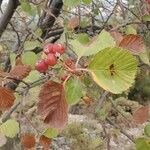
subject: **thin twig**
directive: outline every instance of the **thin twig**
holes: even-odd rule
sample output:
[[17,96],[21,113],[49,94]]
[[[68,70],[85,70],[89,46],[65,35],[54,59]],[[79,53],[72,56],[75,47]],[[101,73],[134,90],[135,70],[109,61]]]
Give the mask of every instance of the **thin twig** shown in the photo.
[[[50,78],[44,78],[46,77],[42,78],[30,84],[30,86],[28,86],[24,87],[22,91],[19,91],[20,94],[22,94],[26,91],[28,91],[32,88],[40,85],[48,80]],[[21,101],[18,102],[13,106],[12,107],[9,111],[4,114],[3,114],[2,118],[2,122],[4,122],[8,120],[13,112],[16,110],[21,103]]]
[[110,134],[107,133],[105,124],[102,122],[101,123],[102,127],[104,132],[107,139],[107,150],[111,150],[110,145]]
[[3,115],[1,120],[3,121],[1,122],[6,122],[10,117],[10,116],[18,107],[20,105],[20,101],[18,102],[14,105],[12,107],[8,112]]
[[113,101],[109,98],[108,98],[112,105],[115,110],[128,122],[128,124],[132,123],[130,122],[129,121],[125,115],[117,108]]
[[35,129],[38,134],[42,134],[42,133],[32,122],[29,118],[29,117],[24,114],[24,116],[28,122],[32,127],[34,129]]
[[99,108],[100,107],[102,106],[104,101],[105,101],[106,98],[109,93],[108,91],[105,91],[100,97],[98,104]]
[[120,127],[116,124],[112,122],[108,117],[106,120],[108,123],[116,128],[118,128],[122,134],[123,134],[134,143],[135,143],[135,141],[133,137],[127,133]]
[[105,22],[104,23],[104,24],[101,29],[99,33],[102,33],[100,32],[104,29],[111,17],[114,13],[114,11],[115,11],[118,4],[116,2],[116,4],[113,9],[109,16],[107,18]]

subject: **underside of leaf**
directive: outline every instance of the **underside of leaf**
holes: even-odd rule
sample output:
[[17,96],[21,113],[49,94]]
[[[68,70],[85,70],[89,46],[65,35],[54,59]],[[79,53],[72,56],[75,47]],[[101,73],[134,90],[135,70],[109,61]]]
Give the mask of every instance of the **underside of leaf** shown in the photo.
[[143,106],[139,108],[133,112],[133,121],[137,124],[141,124],[145,123],[148,119],[149,111],[149,107],[147,106]]
[[15,97],[13,91],[10,90],[3,87],[0,87],[0,111],[4,111],[10,108],[14,103]]
[[10,71],[9,76],[16,78],[21,80],[28,76],[31,70],[31,67],[26,65],[18,65],[16,66]]
[[30,133],[28,133],[24,134],[21,138],[21,144],[25,149],[29,149],[34,147],[36,143],[35,136],[34,135]]
[[131,35],[124,36],[123,40],[120,42],[119,46],[126,49],[130,50],[133,54],[138,55],[139,53],[143,53],[145,50],[144,42],[142,37],[138,35],[137,35],[129,34]]
[[45,123],[49,124],[51,127],[58,128],[63,128],[65,125],[68,119],[68,111],[67,104],[65,98],[63,85],[55,82],[53,81],[48,81],[48,82],[44,84],[40,92],[39,96],[38,111],[39,113],[42,117]]

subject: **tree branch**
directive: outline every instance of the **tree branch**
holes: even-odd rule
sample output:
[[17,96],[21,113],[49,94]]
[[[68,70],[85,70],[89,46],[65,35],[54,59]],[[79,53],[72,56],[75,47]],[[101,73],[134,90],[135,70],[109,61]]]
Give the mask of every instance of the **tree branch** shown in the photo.
[[62,0],[52,0],[49,7],[47,5],[47,8],[45,8],[46,10],[45,9],[39,23],[40,28],[44,31],[44,35],[41,37],[44,37],[46,33],[46,31],[48,31],[53,25],[55,21],[56,17],[58,17],[60,13],[61,9],[63,5],[63,4]]
[[6,10],[2,15],[0,19],[0,37],[1,37],[3,33],[11,19],[15,11],[19,4],[19,1],[17,0],[9,0],[9,2],[8,2]]
[[1,5],[3,1],[4,0],[0,0],[0,8],[1,6]]

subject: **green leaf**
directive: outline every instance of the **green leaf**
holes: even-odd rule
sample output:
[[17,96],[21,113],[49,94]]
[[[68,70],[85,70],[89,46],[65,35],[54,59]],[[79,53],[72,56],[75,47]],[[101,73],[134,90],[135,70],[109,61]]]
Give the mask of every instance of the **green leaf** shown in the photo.
[[24,50],[26,51],[35,49],[37,47],[41,47],[41,43],[39,41],[35,40],[31,41],[26,41],[24,44]]
[[92,76],[94,81],[100,86],[107,91],[109,91],[116,94],[121,93],[131,87],[134,82],[135,77],[137,70],[137,62],[135,57],[128,51],[121,48],[117,48],[115,47],[113,48],[107,48],[99,52],[94,58],[90,64],[89,63],[88,69]]
[[76,39],[82,44],[88,44],[86,43],[90,42],[89,36],[88,35],[84,33],[79,33],[81,34],[77,34]]
[[67,103],[72,105],[77,103],[81,100],[82,94],[82,86],[81,81],[76,78],[70,78],[66,83],[65,87],[65,91]]
[[107,31],[103,30],[91,43],[90,41],[90,44],[85,45],[81,44],[78,40],[73,40],[70,42],[72,45],[74,50],[78,56],[78,58],[81,58],[83,56],[89,56],[97,53],[103,49],[108,47],[115,46],[115,42],[111,35]]
[[23,64],[28,65],[30,65],[33,69],[37,61],[37,55],[33,52],[25,52],[22,56],[22,58]]
[[88,5],[93,1],[91,0],[82,0],[83,3],[87,5]]
[[43,134],[45,137],[50,138],[55,138],[58,134],[58,130],[54,128],[49,128],[45,130]]
[[150,65],[150,61],[147,51],[143,52],[145,53],[140,53],[139,56],[140,58],[145,64]]
[[21,0],[21,9],[25,12],[29,14],[33,13],[32,12],[32,10],[30,4],[27,0]]
[[145,126],[144,130],[145,136],[146,134],[149,138],[150,136],[150,124],[149,124]]
[[89,25],[90,21],[88,18],[83,18],[80,23],[81,28],[85,28]]
[[19,132],[19,123],[16,121],[12,119],[10,119],[8,120],[0,126],[0,133],[1,133],[6,136],[12,138],[14,138]]
[[80,4],[81,0],[64,0],[64,4],[69,7],[74,7]]
[[150,15],[144,15],[143,19],[145,22],[149,22],[150,20]]
[[21,0],[21,6],[20,6],[22,11],[26,12],[27,14],[32,15],[32,16],[36,14],[34,9],[33,8],[35,7],[31,6],[31,4],[27,1],[29,0]]
[[16,62],[16,54],[12,53],[10,53],[10,59],[12,67],[14,67]]
[[126,25],[125,32],[127,35],[132,34],[136,35],[137,33],[136,29],[131,25],[128,25],[127,27]]
[[136,146],[136,150],[150,150],[150,145],[148,140],[144,138],[138,138],[135,142]]
[[22,0],[20,1],[21,3],[20,7],[19,5],[19,10],[24,11],[27,15],[32,16],[36,16],[38,13],[37,6],[32,4],[27,0]]
[[42,31],[39,27],[35,32],[36,36],[39,37],[42,35]]
[[25,79],[26,82],[33,82],[39,79],[41,76],[39,72],[35,70],[32,70],[29,75],[29,77],[28,75]]

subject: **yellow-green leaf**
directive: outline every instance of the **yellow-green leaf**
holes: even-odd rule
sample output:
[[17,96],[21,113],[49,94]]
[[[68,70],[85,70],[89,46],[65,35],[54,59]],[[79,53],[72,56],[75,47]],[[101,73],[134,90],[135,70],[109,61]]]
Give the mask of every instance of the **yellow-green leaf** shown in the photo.
[[89,65],[88,68],[95,82],[100,86],[107,91],[109,91],[116,94],[121,93],[131,87],[134,82],[135,77],[137,70],[137,62],[135,57],[128,51],[124,49],[113,47],[115,48],[107,48],[101,51],[97,54]]
[[46,129],[42,135],[43,135],[48,138],[55,138],[58,134],[58,130],[54,128],[49,128],[47,129]]
[[72,7],[78,6],[76,5],[80,4],[81,0],[64,0],[64,4],[67,6]]
[[93,41],[88,42],[90,43],[88,44],[84,45],[80,42],[77,40],[73,40],[70,42],[73,47],[73,49],[78,56],[78,58],[81,58],[83,56],[89,56],[97,53],[103,49],[108,47],[112,47],[115,46],[116,43],[115,42],[113,38],[110,34],[110,33],[104,30],[95,38],[91,40]]
[[139,138],[135,141],[136,149],[137,150],[150,150],[150,147],[149,140],[145,138]]
[[28,75],[25,79],[26,82],[33,82],[39,79],[41,76],[39,72],[35,70],[32,70],[29,75],[29,77]]
[[125,28],[125,32],[127,35],[132,34],[136,35],[137,33],[136,29],[131,25],[129,25]]
[[93,1],[91,0],[82,0],[83,3],[87,5],[88,5]]
[[150,65],[150,59],[148,55],[148,52],[146,50],[144,53],[140,53],[139,56],[140,58],[145,64]]
[[23,11],[29,15],[31,16],[32,14],[32,16],[36,15],[37,11],[37,10],[36,6],[32,4],[27,0],[22,0],[20,1],[21,3],[20,7],[22,11]]
[[41,47],[41,43],[40,42],[36,40],[31,40],[33,41],[26,41],[24,44],[24,49],[25,51],[32,50],[37,47]]
[[146,134],[149,138],[150,136],[150,124],[147,124],[144,129],[145,136]]
[[22,56],[22,60],[23,64],[28,65],[30,65],[33,69],[37,61],[37,55],[33,52],[25,52]]
[[19,132],[19,123],[16,121],[12,119],[10,119],[8,120],[0,126],[0,133],[10,138],[14,138]]

